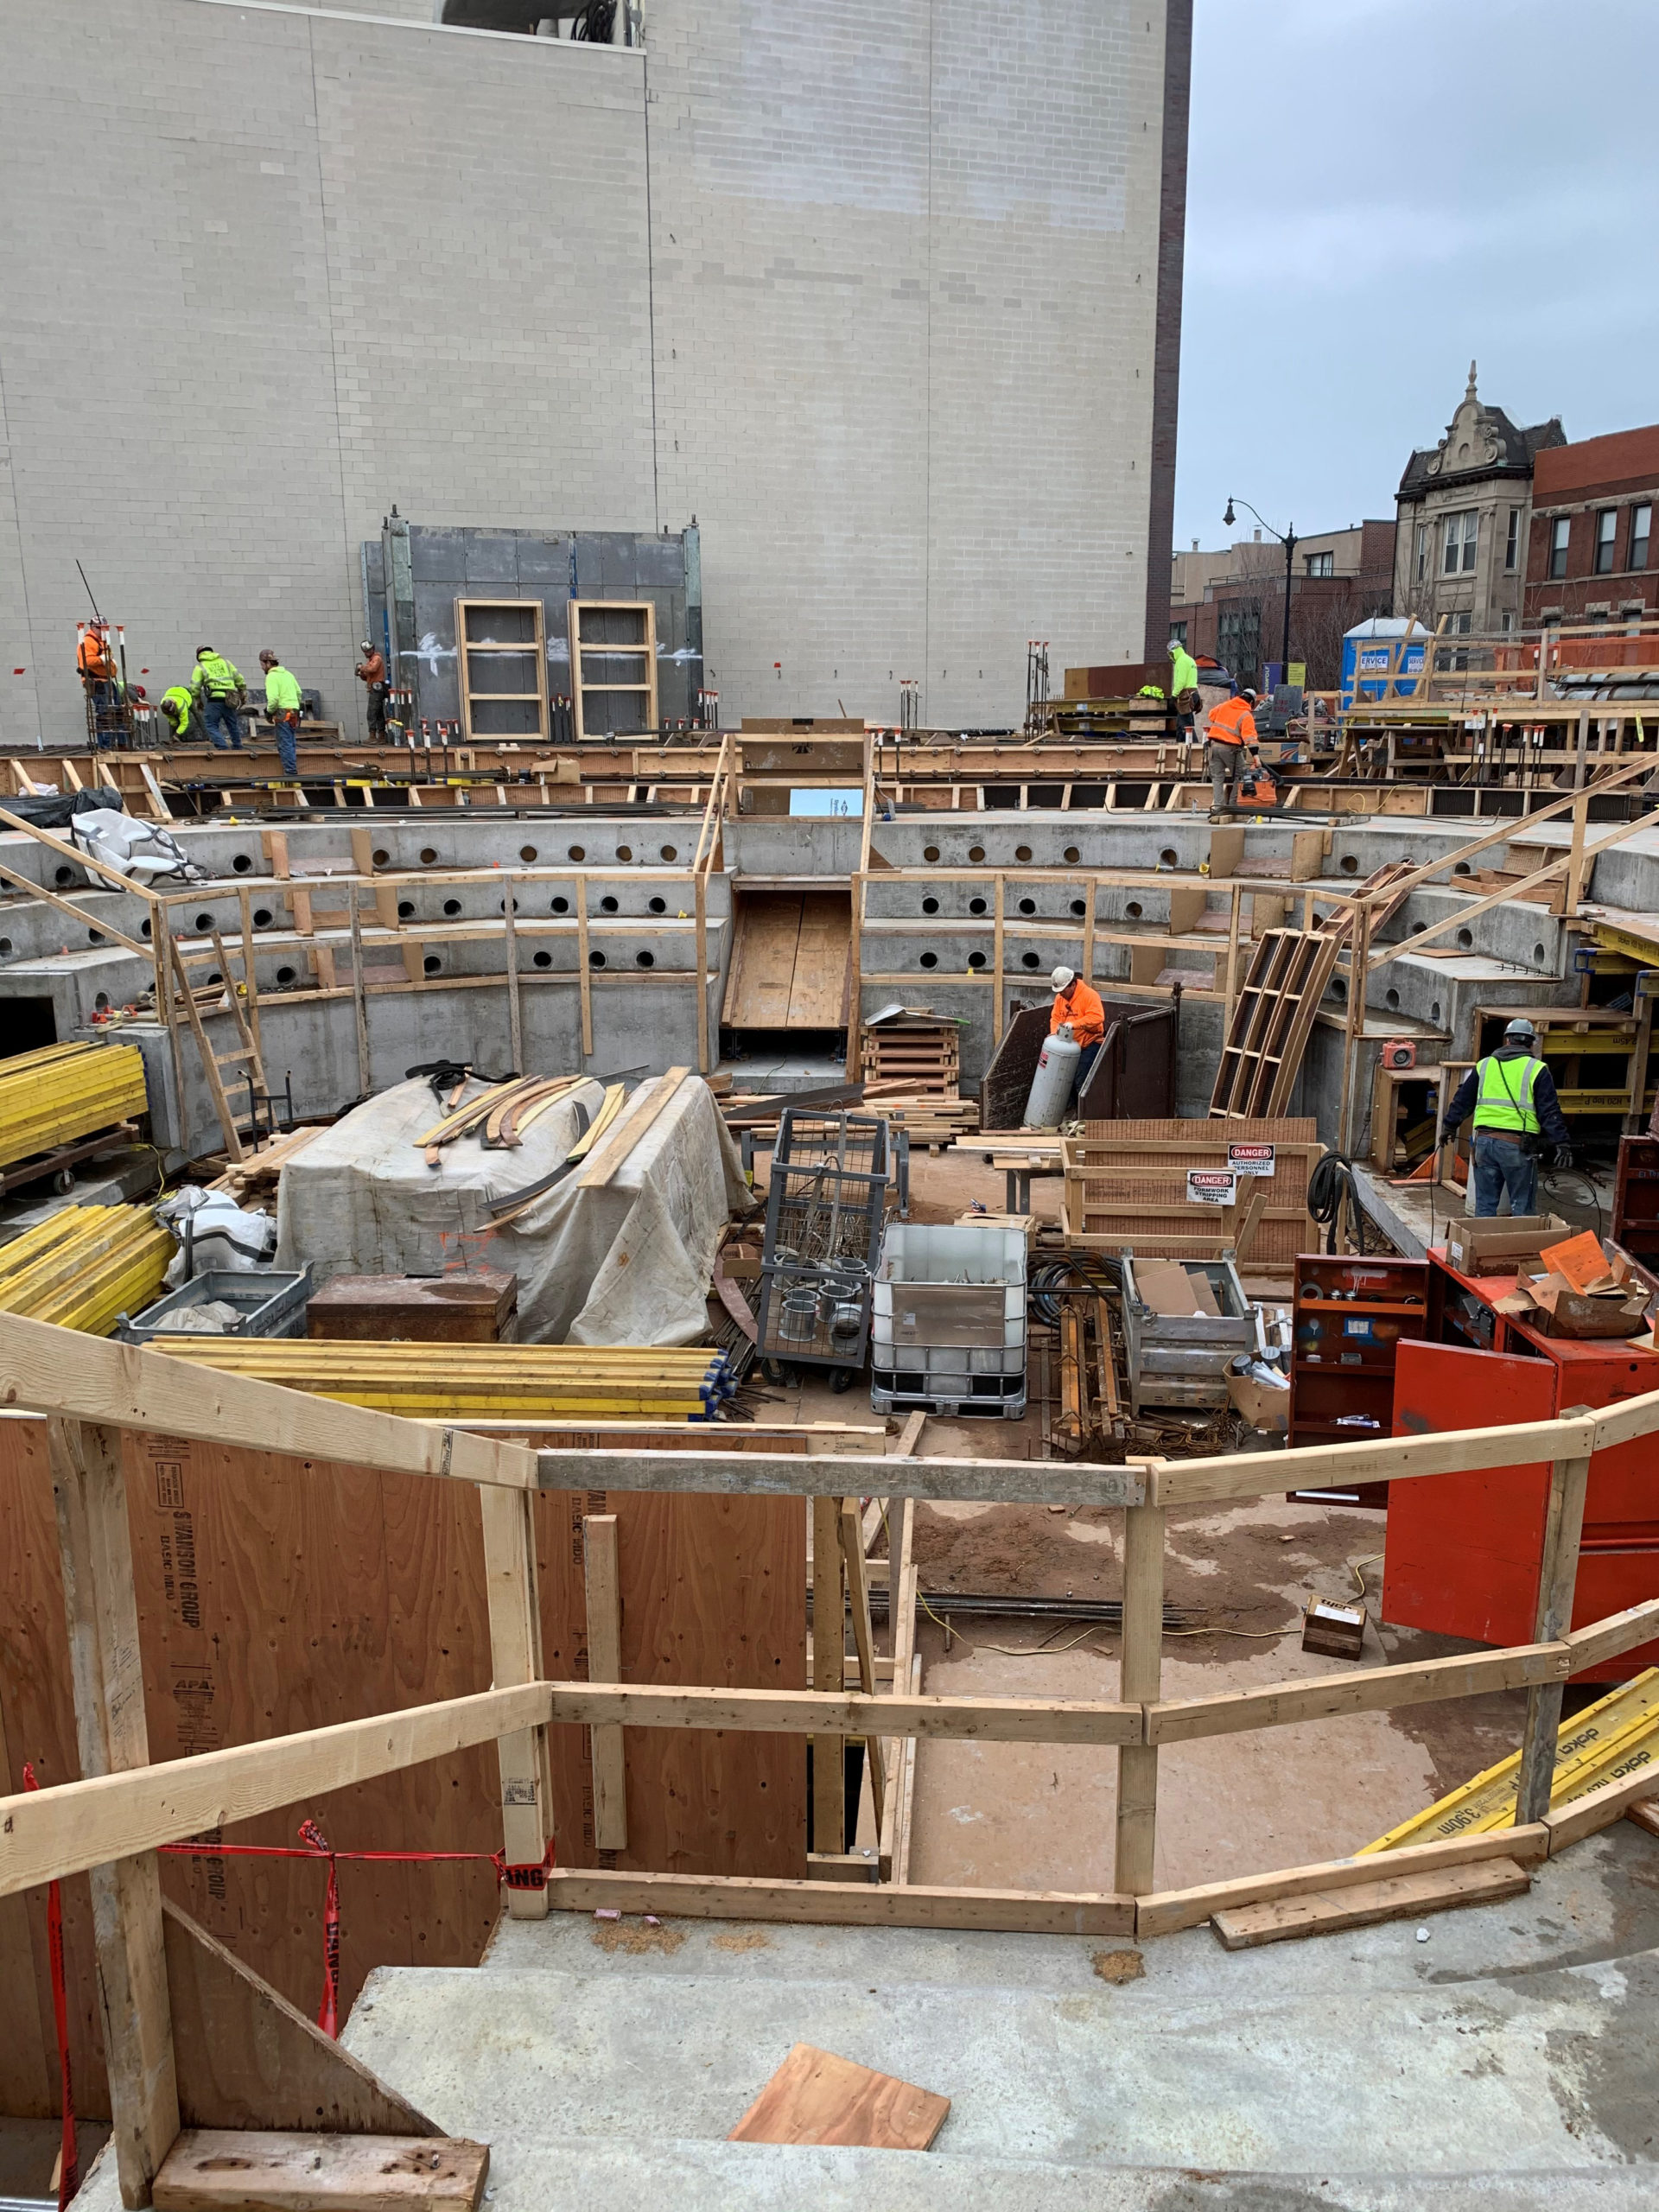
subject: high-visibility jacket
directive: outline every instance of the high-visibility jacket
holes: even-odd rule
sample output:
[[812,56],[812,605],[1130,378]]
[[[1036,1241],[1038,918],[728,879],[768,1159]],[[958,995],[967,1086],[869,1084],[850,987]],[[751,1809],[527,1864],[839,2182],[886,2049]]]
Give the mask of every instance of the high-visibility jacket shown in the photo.
[[1495,1054],[1480,1063],[1473,1125],[1476,1130],[1488,1129],[1539,1134],[1541,1123],[1533,1093],[1545,1063],[1539,1058],[1499,1059]]
[[1220,702],[1211,710],[1208,721],[1207,732],[1210,741],[1236,747],[1257,744],[1257,734],[1249,704],[1240,696],[1236,696]]
[[109,680],[115,676],[115,664],[106,638],[97,631],[88,630],[82,637],[78,652],[78,666],[82,677],[96,680]]
[[1104,1035],[1104,1013],[1102,997],[1087,983],[1079,977],[1054,998],[1049,1034],[1055,1034],[1063,1025],[1070,1024],[1075,1042],[1083,1046],[1101,1043]]
[[1187,690],[1198,689],[1198,673],[1196,660],[1183,648],[1176,651],[1172,656],[1172,676],[1170,692],[1173,697],[1178,698]]
[[200,656],[190,679],[190,689],[194,692],[204,690],[209,698],[234,697],[245,688],[238,671],[226,658],[215,652]]
[[1141,686],[1135,696],[1154,698],[1163,702],[1166,696],[1162,689],[1155,684],[1148,683]]
[[266,672],[265,692],[268,711],[273,715],[283,713],[300,714],[303,709],[300,687],[292,673],[278,663]]
[[183,684],[175,684],[163,692],[159,703],[162,710],[173,721],[175,735],[181,739],[186,734],[190,721],[193,702],[190,690]]

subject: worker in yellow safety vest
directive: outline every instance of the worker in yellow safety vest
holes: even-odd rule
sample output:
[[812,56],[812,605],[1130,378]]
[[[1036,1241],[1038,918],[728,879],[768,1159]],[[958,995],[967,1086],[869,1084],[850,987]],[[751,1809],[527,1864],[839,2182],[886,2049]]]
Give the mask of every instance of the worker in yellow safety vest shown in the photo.
[[241,749],[243,742],[239,710],[246,697],[246,687],[235,666],[208,645],[198,648],[196,665],[190,678],[190,689],[200,707],[202,722],[214,749]]
[[189,731],[194,703],[190,689],[186,684],[175,684],[165,690],[159,702],[159,709],[170,725],[175,740],[182,743]]
[[1477,1217],[1497,1216],[1500,1197],[1507,1191],[1512,1216],[1529,1216],[1535,1211],[1538,1165],[1546,1138],[1554,1147],[1556,1167],[1572,1166],[1570,1135],[1548,1065],[1535,1053],[1536,1034],[1531,1022],[1519,1017],[1509,1023],[1498,1049],[1467,1071],[1444,1117],[1441,1141],[1454,1141],[1458,1129],[1472,1111],[1474,1136],[1471,1169]]

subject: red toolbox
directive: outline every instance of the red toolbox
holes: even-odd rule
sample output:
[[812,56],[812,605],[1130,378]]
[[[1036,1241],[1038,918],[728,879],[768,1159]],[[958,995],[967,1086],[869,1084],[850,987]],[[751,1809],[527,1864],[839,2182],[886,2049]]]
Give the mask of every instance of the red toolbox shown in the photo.
[[[1621,1340],[1580,1341],[1553,1338],[1493,1309],[1514,1287],[1514,1278],[1460,1276],[1430,1253],[1430,1330],[1453,1341],[1401,1341],[1395,1369],[1392,1431],[1400,1437],[1552,1418],[1573,1407],[1603,1408],[1659,1389],[1659,1354],[1636,1351]],[[1399,1481],[1390,1487],[1381,1616],[1385,1621],[1492,1644],[1523,1643],[1533,1633],[1548,1479],[1548,1466],[1537,1464]],[[1579,1626],[1659,1595],[1659,1448],[1647,1437],[1596,1453],[1592,1460],[1573,1620]],[[1617,1682],[1659,1662],[1659,1642],[1652,1642],[1576,1679]],[[1489,1317],[1491,1350],[1476,1349]]]
[[[1291,1447],[1382,1438],[1391,1433],[1395,1363],[1400,1341],[1427,1332],[1428,1262],[1419,1259],[1307,1254],[1296,1259],[1288,1441]],[[1366,1483],[1348,1488],[1291,1491],[1291,1499],[1385,1507],[1389,1484]]]

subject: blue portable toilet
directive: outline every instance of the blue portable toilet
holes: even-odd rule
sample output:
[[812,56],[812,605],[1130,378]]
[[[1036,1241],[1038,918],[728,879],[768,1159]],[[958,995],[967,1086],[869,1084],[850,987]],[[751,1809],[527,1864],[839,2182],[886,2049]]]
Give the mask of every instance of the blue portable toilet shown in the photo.
[[1344,636],[1339,707],[1344,712],[1355,703],[1355,698],[1376,700],[1382,696],[1400,640],[1409,639],[1403,658],[1395,696],[1410,697],[1416,690],[1415,678],[1422,670],[1430,632],[1414,618],[1372,618],[1349,630]]

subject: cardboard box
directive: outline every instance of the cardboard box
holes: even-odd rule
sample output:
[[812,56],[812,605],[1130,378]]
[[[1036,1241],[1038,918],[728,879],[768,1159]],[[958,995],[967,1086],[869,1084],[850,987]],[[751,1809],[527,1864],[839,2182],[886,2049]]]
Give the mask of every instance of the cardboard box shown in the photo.
[[1524,1262],[1539,1261],[1541,1246],[1571,1236],[1570,1224],[1553,1215],[1545,1217],[1501,1217],[1454,1219],[1448,1224],[1446,1250],[1448,1264],[1457,1272],[1469,1276],[1519,1272]]
[[1366,1614],[1363,1607],[1344,1605],[1315,1598],[1310,1599],[1305,1611],[1302,1649],[1350,1660],[1358,1660],[1362,1656]]
[[1256,1432],[1287,1437],[1290,1390],[1261,1382],[1251,1376],[1228,1373],[1226,1388],[1231,1405]]
[[1497,1310],[1539,1329],[1543,1334],[1567,1338],[1629,1338],[1644,1328],[1649,1296],[1643,1286],[1609,1278],[1606,1287],[1588,1294],[1575,1291],[1561,1275],[1544,1270],[1535,1276],[1522,1276],[1514,1291],[1497,1302]]

